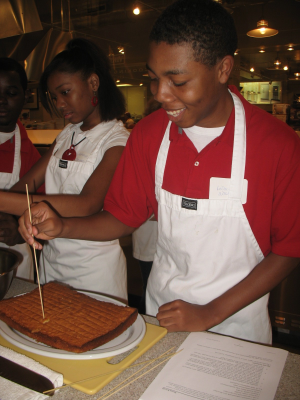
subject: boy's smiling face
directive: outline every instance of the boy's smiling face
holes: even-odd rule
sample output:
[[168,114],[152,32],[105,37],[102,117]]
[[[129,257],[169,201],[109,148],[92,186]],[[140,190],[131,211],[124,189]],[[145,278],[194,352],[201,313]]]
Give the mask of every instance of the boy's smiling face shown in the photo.
[[147,65],[148,70],[151,81],[151,91],[155,99],[162,104],[162,106],[166,111],[170,120],[176,123],[179,127],[186,128],[196,125],[203,127],[217,127],[225,125],[230,114],[233,105],[231,97],[225,85],[228,79],[232,66],[233,62],[230,56],[225,57],[213,67],[209,68],[200,62],[194,61],[192,46],[187,43],[170,45],[164,42],[157,44],[153,42],[150,45],[150,53]]

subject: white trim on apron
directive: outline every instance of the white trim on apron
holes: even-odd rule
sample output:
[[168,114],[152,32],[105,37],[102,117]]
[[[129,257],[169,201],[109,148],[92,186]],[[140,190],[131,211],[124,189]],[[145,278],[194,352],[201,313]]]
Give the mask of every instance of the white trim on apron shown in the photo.
[[[156,196],[158,203],[158,237],[157,248],[151,273],[148,281],[146,302],[147,314],[156,316],[159,306],[174,300],[179,299],[195,304],[206,304],[219,296],[246,277],[251,271],[264,257],[251,229],[241,202],[246,158],[246,129],[244,108],[239,98],[232,93],[235,109],[235,125],[231,177],[229,195],[228,199],[187,199],[197,206],[193,209],[182,208],[183,197],[173,194],[162,189],[162,184],[170,142],[169,137],[171,123],[168,124],[157,158],[155,173]],[[267,308],[268,300],[268,294],[238,312],[210,330],[212,331],[248,340],[265,343],[271,343],[271,330]]]
[[[49,282],[55,280],[66,283],[77,289],[94,291],[127,300],[127,277],[126,260],[118,240],[107,242],[97,242],[81,240],[59,239],[50,240],[44,247],[41,256],[41,264],[40,279],[41,283]],[[86,162],[72,161],[62,161],[54,155],[61,146],[70,147],[70,136],[74,130],[73,126],[69,126],[69,135],[61,137],[57,142],[46,171],[46,193],[75,194],[79,194],[87,181],[97,166],[97,157],[102,145],[108,136],[118,129],[118,121],[111,130],[101,135],[101,123],[98,130],[94,130],[93,135],[98,135],[99,140],[93,139],[95,146],[93,151]]]
[[[2,189],[9,190],[14,184],[18,182],[20,178],[21,160],[21,137],[19,127],[16,123],[15,134],[14,133],[15,141],[15,148],[13,169],[12,173],[8,173],[0,172],[0,188]],[[18,244],[14,246],[8,246],[4,243],[0,243],[0,247],[4,248],[8,248],[12,247],[13,250],[17,251],[22,254],[23,258],[22,263],[17,267],[16,277],[34,281],[34,275],[32,258],[32,254],[30,248],[26,243],[22,244]]]

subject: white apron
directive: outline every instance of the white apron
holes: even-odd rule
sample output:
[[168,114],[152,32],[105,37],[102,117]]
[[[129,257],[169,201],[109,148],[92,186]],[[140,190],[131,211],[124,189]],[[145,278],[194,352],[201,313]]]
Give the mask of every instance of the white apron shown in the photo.
[[[167,128],[157,158],[155,175],[156,195],[158,203],[158,239],[157,248],[151,273],[148,281],[146,302],[147,314],[156,316],[159,306],[177,299],[196,304],[206,304],[222,294],[247,276],[250,272],[264,257],[262,252],[254,236],[244,211],[241,198],[245,167],[246,153],[246,138],[245,115],[243,105],[237,96],[231,93],[234,101],[235,111],[235,127],[229,199],[192,199],[197,201],[197,210],[182,208],[182,196],[172,194],[162,189],[163,177],[170,143],[169,139],[170,123]],[[266,295],[246,307],[211,329],[211,331],[252,341],[264,343],[271,343],[271,329],[267,308],[269,295]]]
[[[0,172],[0,189],[9,190],[14,184],[18,182],[20,178],[21,160],[21,137],[19,127],[20,126],[16,125],[15,134],[15,148],[13,169],[12,173],[8,173]],[[17,251],[22,254],[23,258],[22,263],[18,266],[16,274],[17,277],[33,281],[34,279],[34,275],[32,259],[32,254],[29,245],[25,243],[12,246],[12,249]],[[11,248],[8,246],[4,243],[0,243],[0,247],[5,248]]]
[[[127,279],[126,260],[118,240],[106,242],[97,242],[59,238],[50,241],[45,244],[41,257],[41,267],[40,276],[41,284],[55,280],[66,283],[77,289],[88,290],[120,298],[127,301]],[[67,146],[64,150],[71,144],[68,140],[68,145],[64,144],[65,140],[58,140],[54,149],[47,168],[46,174],[45,185],[47,194],[80,194],[84,185],[93,172],[96,167],[97,156],[103,142],[111,133],[110,129],[99,141],[95,143],[94,151],[90,154],[86,162],[70,161],[64,161],[63,164],[68,168],[60,168],[61,160],[53,155],[62,145]],[[73,130],[70,126],[70,130],[69,141]]]
[[135,259],[147,262],[153,261],[154,255],[156,251],[157,233],[157,221],[149,219],[137,229],[133,232],[132,236],[133,256]]

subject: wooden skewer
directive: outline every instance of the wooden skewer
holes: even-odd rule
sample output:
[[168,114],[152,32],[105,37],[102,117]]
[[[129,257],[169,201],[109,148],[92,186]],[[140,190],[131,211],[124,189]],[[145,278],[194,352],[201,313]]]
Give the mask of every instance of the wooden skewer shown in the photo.
[[[148,364],[145,366],[147,366],[155,361],[160,359],[164,357],[169,357],[174,355],[178,353],[174,352],[176,353],[171,353],[166,356],[166,354],[170,352],[175,346],[168,350],[160,356],[156,358],[148,360],[135,364],[129,366],[118,370],[111,371],[94,376],[90,377],[84,379],[60,386],[54,388],[43,392],[43,394],[48,394],[57,390],[66,388],[72,386],[76,384],[81,383],[104,376],[116,373],[117,372],[122,372],[128,369],[136,367],[144,364]],[[138,371],[135,374],[141,371],[143,368]],[[114,389],[119,386],[119,385],[114,388]]]
[[[132,375],[128,378],[126,379],[114,388],[102,396],[96,399],[97,400],[105,400],[118,392],[135,381],[153,370],[162,364],[167,361],[175,355],[182,351],[183,349],[178,352],[172,355],[170,355],[164,360],[159,363],[147,371],[140,375],[135,378],[126,384],[120,387],[119,386],[121,385],[128,380],[137,373],[137,372]],[[141,370],[137,371],[139,372],[146,367],[145,365]],[[115,390],[118,386],[119,388],[120,389]]]
[[[39,288],[40,300],[41,302],[42,314],[44,320],[45,318],[43,303],[41,288],[40,284],[38,267],[37,262],[36,251],[35,247],[35,243],[33,243],[33,248],[35,264],[36,271],[38,283]],[[28,185],[26,183],[26,188],[28,207],[30,219],[30,223],[32,224],[31,210],[30,206],[30,202],[28,189]],[[34,237],[33,235],[32,233],[32,237]]]

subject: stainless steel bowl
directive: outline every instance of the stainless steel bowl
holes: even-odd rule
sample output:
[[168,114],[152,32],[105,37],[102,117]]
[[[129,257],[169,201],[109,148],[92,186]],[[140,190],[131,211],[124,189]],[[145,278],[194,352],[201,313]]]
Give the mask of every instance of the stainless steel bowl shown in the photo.
[[22,260],[22,256],[19,252],[9,249],[0,248],[0,301],[5,296],[11,284],[15,270]]

